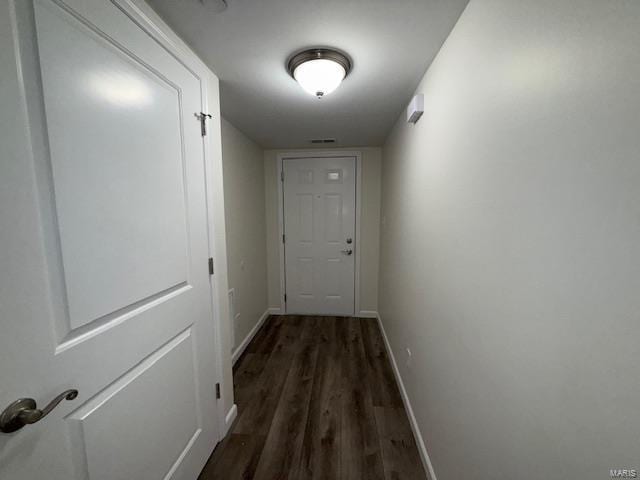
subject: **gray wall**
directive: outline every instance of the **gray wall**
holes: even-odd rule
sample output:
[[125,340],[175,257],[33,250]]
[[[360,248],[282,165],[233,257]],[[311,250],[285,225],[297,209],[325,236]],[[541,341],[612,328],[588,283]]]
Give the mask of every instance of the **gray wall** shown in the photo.
[[[472,0],[416,91],[425,94],[426,113],[415,127],[399,119],[383,150],[380,297],[381,315],[438,479],[606,479],[612,467],[640,468],[640,3],[636,0],[535,0]],[[412,361],[407,365],[405,348],[412,349]]]
[[222,147],[227,244],[227,256],[229,288],[235,290],[235,319],[230,319],[232,330],[234,334],[233,349],[237,348],[267,309],[266,231],[263,151],[259,146],[231,124],[223,119],[222,124]]

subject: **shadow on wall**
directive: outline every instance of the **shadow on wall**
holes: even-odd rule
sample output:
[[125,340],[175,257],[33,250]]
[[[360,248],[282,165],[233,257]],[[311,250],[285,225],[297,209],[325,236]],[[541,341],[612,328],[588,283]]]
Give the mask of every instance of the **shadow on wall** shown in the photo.
[[[472,0],[416,91],[425,95],[425,115],[414,127],[401,117],[383,149],[380,312],[437,476],[442,479],[472,477],[480,479],[607,479],[611,468],[639,469],[638,448],[640,385],[637,379],[640,296],[640,209],[640,138],[638,131],[640,60],[640,3],[633,1],[605,2],[590,0],[579,3],[547,0],[526,2]],[[405,361],[407,347],[413,352],[412,367]]]

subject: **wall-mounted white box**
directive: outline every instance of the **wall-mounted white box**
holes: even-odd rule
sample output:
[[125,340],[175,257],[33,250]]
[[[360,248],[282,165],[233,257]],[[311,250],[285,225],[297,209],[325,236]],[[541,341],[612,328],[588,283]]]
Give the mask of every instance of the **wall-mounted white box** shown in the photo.
[[424,94],[418,94],[413,97],[407,108],[407,122],[415,124],[420,118],[424,112]]

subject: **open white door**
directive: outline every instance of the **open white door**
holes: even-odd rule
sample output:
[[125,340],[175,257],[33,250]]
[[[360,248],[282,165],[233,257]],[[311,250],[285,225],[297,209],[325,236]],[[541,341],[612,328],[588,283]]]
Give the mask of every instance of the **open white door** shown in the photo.
[[210,284],[203,141],[194,113],[202,111],[201,80],[130,16],[132,4],[106,0],[3,0],[0,4],[0,105],[0,156],[0,411],[18,398],[33,397],[40,409],[65,389],[78,389],[76,399],[62,402],[40,421],[11,434],[0,433],[0,477],[4,480],[122,480],[195,479],[217,441],[213,324]]
[[355,260],[356,178],[356,157],[329,157],[325,158],[284,158],[283,163],[284,180],[283,185],[285,247],[286,312],[293,314],[307,314],[349,316],[354,315],[355,285]]

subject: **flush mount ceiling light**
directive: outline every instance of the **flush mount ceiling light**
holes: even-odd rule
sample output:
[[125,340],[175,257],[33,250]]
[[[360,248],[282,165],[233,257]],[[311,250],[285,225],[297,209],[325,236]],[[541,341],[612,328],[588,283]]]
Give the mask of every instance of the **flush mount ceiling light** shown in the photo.
[[293,55],[287,62],[287,69],[289,73],[300,85],[305,91],[319,99],[329,94],[335,90],[349,73],[352,67],[352,63],[348,56],[343,53],[336,50],[324,48],[312,48]]

